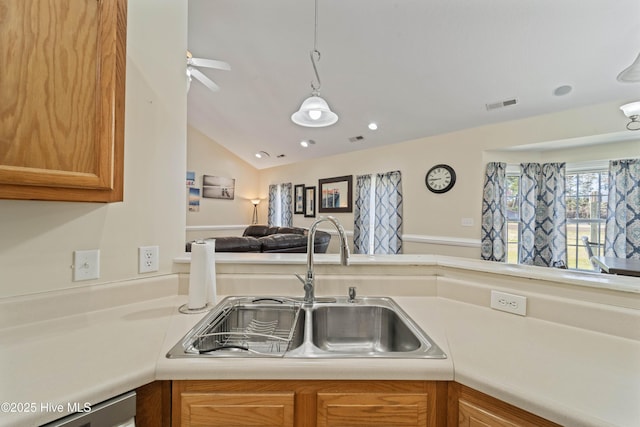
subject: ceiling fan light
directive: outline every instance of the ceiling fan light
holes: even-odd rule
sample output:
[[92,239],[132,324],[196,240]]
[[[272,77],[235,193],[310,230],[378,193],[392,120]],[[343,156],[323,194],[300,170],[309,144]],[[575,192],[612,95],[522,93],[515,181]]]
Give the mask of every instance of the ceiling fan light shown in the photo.
[[291,116],[291,120],[296,124],[306,127],[325,127],[335,124],[338,120],[338,115],[331,111],[326,101],[322,98],[318,96],[312,95],[303,102],[298,110]]
[[617,78],[618,81],[632,83],[636,82],[640,82],[640,53],[633,63],[628,67],[618,74]]

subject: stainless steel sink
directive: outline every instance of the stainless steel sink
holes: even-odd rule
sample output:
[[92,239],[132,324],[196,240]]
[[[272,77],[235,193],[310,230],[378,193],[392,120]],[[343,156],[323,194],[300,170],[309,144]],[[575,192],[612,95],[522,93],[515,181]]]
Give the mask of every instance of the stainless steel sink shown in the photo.
[[383,297],[361,297],[352,302],[344,296],[318,300],[311,305],[296,299],[265,297],[229,297],[224,300],[180,341],[172,349],[166,357],[276,357],[299,358],[446,358],[445,354],[392,299]]
[[420,346],[420,341],[416,336],[392,309],[380,306],[360,305],[335,305],[320,307],[313,310],[313,331],[312,340],[313,344],[324,351],[335,352],[360,353],[364,354],[373,353],[408,352],[417,350]]

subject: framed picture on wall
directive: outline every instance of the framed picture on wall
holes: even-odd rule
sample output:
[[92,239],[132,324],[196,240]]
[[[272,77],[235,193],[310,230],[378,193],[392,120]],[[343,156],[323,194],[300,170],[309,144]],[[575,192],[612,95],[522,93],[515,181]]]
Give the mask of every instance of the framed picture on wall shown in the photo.
[[352,212],[352,175],[339,177],[320,179],[318,184],[319,190],[319,205],[318,212],[323,213]]
[[316,186],[311,186],[309,187],[304,187],[304,217],[315,217],[316,215],[315,201],[316,193]]
[[294,214],[303,214],[305,210],[304,209],[305,204],[304,203],[304,196],[305,188],[304,184],[294,185]]
[[230,178],[206,175],[203,175],[202,197],[205,198],[222,199],[233,200],[235,192],[235,179]]

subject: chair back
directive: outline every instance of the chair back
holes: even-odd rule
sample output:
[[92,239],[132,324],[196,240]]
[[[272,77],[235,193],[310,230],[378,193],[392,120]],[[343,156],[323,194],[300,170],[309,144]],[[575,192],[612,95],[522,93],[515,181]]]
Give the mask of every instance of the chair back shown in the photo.
[[593,268],[596,271],[602,272],[603,270],[601,267],[598,263],[594,262],[594,255],[592,246],[599,246],[599,244],[595,242],[591,242],[589,241],[587,236],[582,236],[581,239],[583,241],[588,257]]

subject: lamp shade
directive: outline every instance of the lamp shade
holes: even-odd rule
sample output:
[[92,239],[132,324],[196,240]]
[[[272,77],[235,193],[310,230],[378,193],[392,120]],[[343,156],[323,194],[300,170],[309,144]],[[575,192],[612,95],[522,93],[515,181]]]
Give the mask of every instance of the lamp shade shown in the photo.
[[323,127],[335,124],[338,120],[338,115],[331,111],[326,101],[322,98],[318,96],[312,95],[301,104],[300,109],[291,115],[291,120],[296,124],[307,127]]
[[632,64],[621,72],[617,77],[617,80],[623,82],[629,82],[631,83],[636,82],[640,82],[640,53]]
[[638,102],[634,102],[623,105],[620,108],[626,116],[630,118],[633,116],[639,116],[640,114],[640,101],[636,101]]

